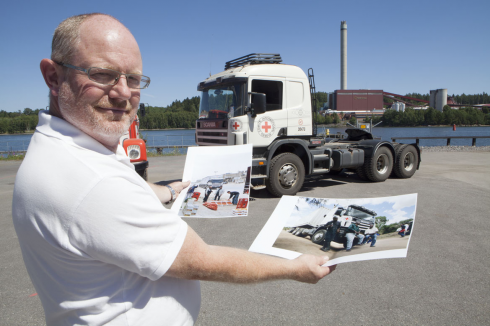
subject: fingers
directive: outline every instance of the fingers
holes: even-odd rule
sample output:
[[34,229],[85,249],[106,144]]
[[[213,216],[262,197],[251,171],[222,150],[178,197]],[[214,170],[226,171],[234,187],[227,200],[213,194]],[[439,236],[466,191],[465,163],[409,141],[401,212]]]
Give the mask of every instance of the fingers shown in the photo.
[[179,195],[182,190],[190,185],[190,181],[185,181],[187,182],[174,182],[170,184],[169,185],[173,188],[176,193],[177,197]]
[[332,272],[336,269],[336,265],[331,266],[323,267],[324,264],[328,262],[329,258],[325,256],[324,257],[309,255],[302,255],[296,259],[297,263],[299,264],[298,268],[298,272],[296,280],[307,283],[315,284],[324,277]]

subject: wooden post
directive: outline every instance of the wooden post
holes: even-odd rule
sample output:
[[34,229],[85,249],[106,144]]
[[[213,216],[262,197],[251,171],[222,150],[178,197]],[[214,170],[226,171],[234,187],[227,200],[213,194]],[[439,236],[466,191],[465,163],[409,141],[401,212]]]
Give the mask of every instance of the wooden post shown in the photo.
[[419,138],[416,138],[416,145],[419,146]]
[[447,146],[450,146],[451,138],[448,138],[447,141]]
[[472,146],[476,146],[476,138],[473,138],[472,141]]

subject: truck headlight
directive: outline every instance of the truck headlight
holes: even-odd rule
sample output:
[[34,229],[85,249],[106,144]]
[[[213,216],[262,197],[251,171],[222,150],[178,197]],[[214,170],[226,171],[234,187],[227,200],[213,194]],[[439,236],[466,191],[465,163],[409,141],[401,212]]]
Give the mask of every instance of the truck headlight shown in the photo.
[[129,145],[127,149],[128,157],[131,159],[136,160],[134,159],[139,159],[141,155],[141,150],[139,146],[137,145]]

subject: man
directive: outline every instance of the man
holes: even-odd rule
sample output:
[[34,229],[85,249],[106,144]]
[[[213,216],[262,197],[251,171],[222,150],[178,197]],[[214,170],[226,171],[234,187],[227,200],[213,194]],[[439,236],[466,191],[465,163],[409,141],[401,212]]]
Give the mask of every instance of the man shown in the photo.
[[222,186],[220,186],[217,190],[215,194],[214,200],[216,201],[217,200],[219,201],[221,196],[222,190]]
[[333,221],[328,222],[326,225],[326,229],[327,229],[324,241],[324,246],[320,249],[325,252],[331,251],[330,250],[330,245],[331,241],[335,238],[336,232],[337,234],[340,230],[341,223],[338,220],[338,216],[335,215],[333,218]]
[[208,187],[205,192],[205,195],[203,199],[203,203],[206,203],[208,199],[212,192],[212,191],[211,187]]
[[51,59],[42,59],[40,68],[50,92],[50,109],[40,113],[38,126],[33,136],[26,156],[18,172],[14,191],[12,214],[25,264],[44,308],[47,325],[100,324],[117,325],[189,325],[195,323],[200,307],[200,280],[246,283],[277,279],[292,279],[303,282],[315,283],[336,267],[322,267],[328,258],[304,255],[294,260],[286,260],[237,249],[207,245],[185,222],[160,204],[174,198],[190,183],[174,182],[169,188],[146,183],[134,170],[118,141],[135,117],[141,90],[149,85],[149,78],[144,76],[140,52],[135,39],[126,27],[109,15],[89,14],[69,18],[60,24],[54,33]]
[[371,243],[370,247],[375,247],[375,245],[377,238],[378,229],[375,225],[374,227],[374,223],[370,223],[370,225],[369,229],[365,230],[365,237],[362,243],[363,244],[367,243],[369,239],[371,239]]
[[399,235],[402,237],[404,237],[405,236],[406,228],[405,224],[400,224],[400,228],[398,228],[398,231],[397,229]]
[[186,195],[186,200],[190,199],[194,193],[195,189],[197,189],[198,185],[199,184],[196,184],[190,187],[189,188]]
[[231,200],[233,205],[237,205],[239,197],[239,192],[233,191],[228,191],[227,193],[230,195],[229,200]]
[[361,244],[364,238],[364,235],[360,233],[359,224],[361,224],[357,221],[353,223],[351,223],[346,232],[347,243],[346,250],[347,251],[351,251],[351,249],[353,245],[354,238],[358,237],[358,243],[360,243]]

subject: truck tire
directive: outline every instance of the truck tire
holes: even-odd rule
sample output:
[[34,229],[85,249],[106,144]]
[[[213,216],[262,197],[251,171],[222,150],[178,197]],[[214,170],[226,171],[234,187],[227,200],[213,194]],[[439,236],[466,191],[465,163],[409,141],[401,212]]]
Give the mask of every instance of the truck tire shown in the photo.
[[414,146],[410,145],[404,145],[397,149],[395,160],[394,172],[397,177],[402,178],[409,178],[413,176],[416,170],[418,161],[418,153]]
[[322,229],[317,231],[311,236],[311,241],[316,244],[320,244],[324,241],[326,233],[326,230]]
[[374,182],[382,182],[386,180],[390,175],[392,171],[393,167],[393,156],[389,148],[383,146],[377,149],[373,157],[368,160],[365,166],[366,175],[368,179]]
[[266,189],[272,194],[279,197],[283,195],[295,195],[303,185],[305,176],[305,169],[302,160],[296,155],[292,153],[282,153],[272,159],[270,165],[269,176],[266,180]]
[[358,176],[361,180],[366,181],[368,180],[365,169],[365,166],[363,165],[361,166],[356,168],[356,172]]

